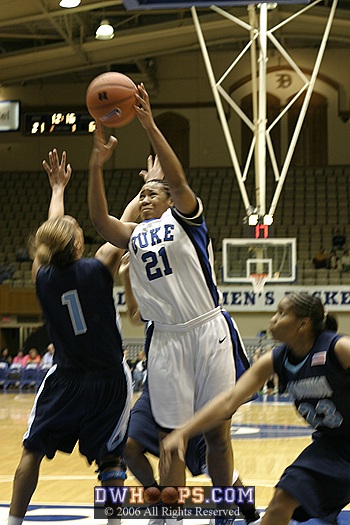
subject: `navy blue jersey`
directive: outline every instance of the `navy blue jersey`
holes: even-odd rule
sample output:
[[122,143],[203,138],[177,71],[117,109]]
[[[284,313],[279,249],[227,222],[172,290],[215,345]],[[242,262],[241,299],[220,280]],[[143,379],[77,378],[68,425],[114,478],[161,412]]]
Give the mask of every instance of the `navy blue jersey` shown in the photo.
[[55,346],[54,363],[65,368],[74,368],[82,371],[95,370],[112,370],[120,367],[123,359],[122,339],[116,324],[116,312],[113,296],[113,278],[107,268],[97,258],[83,258],[62,269],[52,266],[38,268],[36,280],[36,290],[46,321],[51,340]]
[[273,350],[274,368],[279,377],[281,386],[291,395],[298,411],[313,428],[325,435],[329,435],[333,438],[343,438],[348,441],[350,430],[350,406],[349,402],[350,384],[350,370],[344,370],[335,355],[334,350],[335,344],[341,336],[335,333],[326,331],[319,335],[313,347],[303,361],[294,365],[290,361],[291,349],[286,345],[280,346]]

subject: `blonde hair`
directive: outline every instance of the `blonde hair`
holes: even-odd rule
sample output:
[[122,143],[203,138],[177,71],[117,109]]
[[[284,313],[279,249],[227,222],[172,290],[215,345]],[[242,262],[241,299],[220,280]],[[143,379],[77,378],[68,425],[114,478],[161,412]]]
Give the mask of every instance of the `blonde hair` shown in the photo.
[[30,249],[32,257],[37,259],[40,265],[47,266],[51,264],[60,267],[65,267],[73,261],[74,256],[75,225],[70,217],[65,216],[45,221],[39,228],[30,243]]

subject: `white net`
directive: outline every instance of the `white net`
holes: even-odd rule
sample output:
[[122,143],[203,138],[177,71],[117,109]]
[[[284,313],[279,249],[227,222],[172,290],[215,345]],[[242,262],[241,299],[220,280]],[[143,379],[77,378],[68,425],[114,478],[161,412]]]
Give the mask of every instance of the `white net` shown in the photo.
[[264,290],[264,286],[267,281],[269,277],[269,274],[261,273],[262,274],[254,273],[249,275],[252,283],[254,292],[256,293],[260,293]]

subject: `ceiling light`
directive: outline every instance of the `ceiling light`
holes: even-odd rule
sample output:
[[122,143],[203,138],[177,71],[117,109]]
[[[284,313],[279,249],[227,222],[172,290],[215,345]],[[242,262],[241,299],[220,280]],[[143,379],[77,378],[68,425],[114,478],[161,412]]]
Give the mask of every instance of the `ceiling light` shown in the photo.
[[81,0],[61,0],[59,3],[60,7],[65,8],[73,8],[78,6],[81,2]]
[[105,19],[101,21],[101,23],[96,32],[95,38],[101,40],[108,40],[113,38],[114,36],[114,30],[113,26],[110,25],[108,20],[106,19]]

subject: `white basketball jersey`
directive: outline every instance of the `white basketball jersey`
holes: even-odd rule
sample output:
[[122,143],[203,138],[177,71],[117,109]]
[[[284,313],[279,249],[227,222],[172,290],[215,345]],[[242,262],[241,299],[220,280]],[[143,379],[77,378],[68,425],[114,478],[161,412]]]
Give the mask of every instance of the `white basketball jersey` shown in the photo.
[[219,303],[219,299],[212,264],[212,249],[206,225],[202,215],[202,206],[199,200],[200,209],[197,215],[190,219],[181,215],[175,208],[168,209],[161,218],[144,221],[135,228],[129,244],[131,281],[134,293],[137,300],[142,318],[146,321],[151,320],[165,324],[174,324],[183,323],[195,318],[217,307]]

